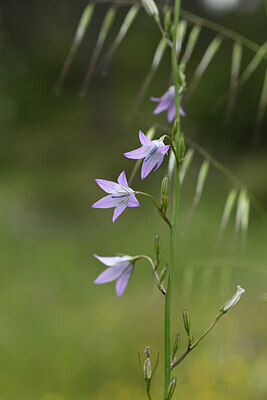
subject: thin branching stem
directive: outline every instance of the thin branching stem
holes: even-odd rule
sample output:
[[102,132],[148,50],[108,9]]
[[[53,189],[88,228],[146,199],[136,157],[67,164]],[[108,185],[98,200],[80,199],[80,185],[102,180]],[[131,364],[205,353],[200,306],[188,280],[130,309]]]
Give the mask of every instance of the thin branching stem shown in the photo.
[[156,283],[159,288],[163,294],[164,295],[166,295],[166,291],[162,284],[159,284],[159,278],[156,267],[154,263],[151,258],[145,255],[139,255],[134,258],[136,259],[143,259],[147,260],[150,264],[151,266],[155,277]]

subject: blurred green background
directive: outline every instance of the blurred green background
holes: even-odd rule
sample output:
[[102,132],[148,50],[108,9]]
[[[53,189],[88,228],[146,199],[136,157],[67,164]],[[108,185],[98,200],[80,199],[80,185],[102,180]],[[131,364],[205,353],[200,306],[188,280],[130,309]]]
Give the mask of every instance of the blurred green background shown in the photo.
[[[166,125],[166,115],[154,117],[150,96],[161,96],[169,85],[170,58],[167,52],[136,116],[131,114],[132,105],[150,65],[160,36],[152,21],[142,11],[116,53],[108,74],[103,80],[98,75],[92,80],[86,99],[79,98],[79,92],[107,5],[98,5],[89,29],[65,82],[61,96],[56,96],[52,90],[67,53],[85,1],[15,1],[2,1],[0,37],[0,124],[2,136],[0,151],[0,255],[1,263],[0,298],[0,400],[99,400],[146,399],[137,355],[147,344],[151,346],[153,361],[160,352],[159,366],[152,385],[153,400],[161,398],[163,378],[163,299],[155,287],[149,266],[142,261],[137,265],[132,279],[122,299],[115,298],[114,283],[95,287],[93,282],[103,267],[91,254],[111,256],[116,252],[134,255],[144,253],[154,257],[154,233],[159,232],[162,242],[162,264],[168,261],[168,231],[148,202],[141,199],[142,207],[128,210],[112,225],[112,211],[91,209],[90,205],[103,195],[92,178],[115,179],[124,168],[130,174],[133,162],[124,158],[121,154],[138,146],[138,128],[146,132],[154,122]],[[178,381],[175,399],[215,400],[265,400],[267,395],[266,302],[262,301],[267,290],[266,247],[266,225],[252,206],[246,248],[235,231],[233,216],[217,252],[213,251],[225,201],[232,184],[215,169],[211,168],[200,203],[193,216],[190,226],[184,229],[193,198],[202,157],[197,155],[183,185],[176,275],[173,305],[173,334],[181,333],[181,352],[186,345],[182,324],[181,312],[185,307],[191,312],[193,334],[197,338],[212,322],[221,303],[235,292],[237,283],[247,290],[237,308],[225,316],[206,340],[175,371]],[[190,100],[183,103],[187,116],[183,121],[184,132],[230,168],[251,191],[266,210],[267,202],[266,116],[256,141],[253,135],[266,64],[262,63],[238,95],[230,123],[226,126],[224,120],[225,104],[216,102],[229,86],[232,42],[226,39]],[[266,40],[266,20],[262,2],[241,2],[228,10],[225,4],[221,13],[212,8],[217,1],[182,1],[183,7],[237,31],[259,44]],[[166,161],[161,169],[141,183],[137,176],[132,186],[158,196],[160,182],[167,168]],[[214,33],[203,30],[196,50],[188,67],[188,82]],[[126,12],[125,8],[119,11],[104,50],[110,46]],[[254,54],[245,49],[242,64],[243,71]]]

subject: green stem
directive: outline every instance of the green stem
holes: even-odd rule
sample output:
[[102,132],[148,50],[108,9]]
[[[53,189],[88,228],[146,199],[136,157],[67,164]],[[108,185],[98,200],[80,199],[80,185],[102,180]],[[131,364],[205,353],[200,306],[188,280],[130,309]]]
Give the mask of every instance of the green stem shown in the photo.
[[195,343],[191,344],[190,343],[188,347],[185,351],[180,357],[171,364],[171,369],[175,368],[178,364],[180,364],[189,353],[198,345],[200,341],[202,341],[207,334],[213,329],[223,314],[224,313],[219,313],[216,318],[214,322],[211,325],[200,337]]
[[[175,168],[174,179],[174,200],[172,217],[171,221],[170,256],[170,261],[168,283],[165,299],[165,371],[164,394],[165,398],[171,381],[171,350],[170,327],[171,303],[173,281],[173,277],[175,262],[176,238],[176,229],[178,210],[179,206],[180,192],[179,165]],[[178,121],[178,125],[180,128],[180,117],[179,112],[180,104],[179,89],[178,82],[179,84],[178,72],[176,48],[177,38],[177,30],[179,21],[180,9],[180,0],[175,0],[174,25],[173,45],[171,53],[172,57],[172,70],[175,89],[175,96],[176,118]],[[179,143],[180,129],[175,138],[175,147],[179,157]]]
[[145,255],[138,255],[134,258],[137,260],[140,259],[144,259],[148,261],[152,267],[153,272],[155,277],[156,283],[159,288],[163,294],[164,295],[166,295],[166,291],[163,285],[159,285],[159,277],[157,272],[156,267],[154,263],[151,258]]
[[170,228],[172,227],[172,223],[171,222],[163,211],[157,203],[153,196],[149,195],[148,193],[137,191],[135,191],[135,194],[140,195],[142,195],[152,200],[153,203],[156,207],[159,212],[160,215],[163,219],[169,226]]

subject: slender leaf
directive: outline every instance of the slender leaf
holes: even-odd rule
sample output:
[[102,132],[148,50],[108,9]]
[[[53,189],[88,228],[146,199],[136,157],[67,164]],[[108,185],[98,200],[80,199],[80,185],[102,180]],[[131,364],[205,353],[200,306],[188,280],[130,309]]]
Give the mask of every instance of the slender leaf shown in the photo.
[[240,229],[244,232],[246,232],[248,227],[249,214],[250,204],[246,189],[242,189],[240,193],[238,199],[237,211],[236,216],[236,230],[237,234],[240,230]]
[[139,106],[142,101],[149,86],[163,58],[165,51],[167,47],[167,43],[166,38],[162,37],[156,49],[152,62],[151,67],[141,87],[134,103],[133,110],[135,113]]
[[266,68],[264,79],[262,92],[260,100],[257,114],[253,140],[253,141],[255,145],[257,141],[259,136],[260,131],[263,121],[267,105],[267,70]]
[[225,229],[228,224],[231,213],[237,196],[237,191],[236,189],[232,189],[228,195],[225,205],[221,222],[220,229],[223,230]]
[[198,203],[201,197],[203,191],[204,185],[206,181],[209,169],[210,164],[209,163],[206,159],[202,164],[199,172],[196,189],[195,199],[195,203]]
[[193,149],[189,149],[186,154],[182,163],[180,170],[180,184],[182,185],[183,182],[186,174],[192,162],[194,154],[194,150]]
[[114,41],[107,54],[102,63],[102,74],[105,75],[107,71],[115,52],[122,41],[125,37],[128,31],[132,25],[138,13],[139,9],[140,8],[135,5],[133,5],[130,9],[126,15],[124,20],[118,33]]
[[195,25],[191,30],[187,43],[184,54],[182,58],[184,60],[188,63],[188,62],[190,59],[198,40],[201,31],[201,27],[197,25]]
[[116,10],[114,6],[111,6],[107,12],[103,21],[102,26],[99,33],[96,45],[95,45],[89,65],[87,71],[84,81],[82,89],[82,95],[85,95],[93,73],[96,64],[100,53],[104,44],[106,38],[110,30],[114,20],[116,14]]
[[253,73],[255,70],[259,65],[262,60],[267,54],[267,40],[259,49],[247,67],[241,76],[240,81],[240,85],[244,84],[249,78]]
[[85,8],[81,16],[78,26],[74,35],[70,49],[64,64],[61,71],[57,82],[55,86],[55,92],[60,93],[63,83],[70,67],[78,48],[82,41],[87,30],[93,15],[94,8],[94,4],[90,3]]
[[242,56],[242,46],[239,42],[234,42],[233,47],[232,55],[231,74],[230,86],[228,102],[226,113],[226,121],[228,122],[230,118],[235,102],[238,88],[238,82],[241,64]]
[[179,58],[179,56],[183,42],[186,33],[187,27],[187,21],[183,20],[181,20],[178,25],[177,32],[177,37],[176,50],[177,58]]

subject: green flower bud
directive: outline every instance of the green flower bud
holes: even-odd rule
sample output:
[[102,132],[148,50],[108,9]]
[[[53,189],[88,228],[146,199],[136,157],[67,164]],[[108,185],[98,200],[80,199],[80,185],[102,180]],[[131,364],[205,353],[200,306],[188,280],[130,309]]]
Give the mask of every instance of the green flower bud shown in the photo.
[[180,137],[180,144],[179,142],[180,148],[180,154],[182,158],[184,157],[185,153],[185,145],[184,134],[182,133]]
[[191,324],[190,318],[188,313],[185,309],[183,312],[183,318],[184,326],[188,336],[190,336]]
[[162,270],[159,276],[159,280],[158,285],[160,286],[163,282],[166,276],[168,269],[168,265],[166,264]]
[[150,380],[152,376],[151,361],[149,357],[145,359],[144,364],[144,378],[146,381]]
[[179,348],[180,342],[180,336],[177,334],[174,339],[172,353],[172,360],[174,359],[177,352]]
[[162,181],[161,188],[161,194],[163,195],[167,195],[168,191],[168,177],[164,177]]
[[171,380],[171,381],[166,394],[166,398],[164,399],[169,400],[171,399],[173,395],[175,390],[176,384],[177,379],[174,376]]
[[174,139],[175,137],[179,131],[179,124],[178,120],[175,120],[173,126],[171,134],[171,135]]
[[168,9],[165,11],[164,18],[164,28],[165,32],[168,32],[170,27],[171,21],[171,16],[172,14],[170,9]]

